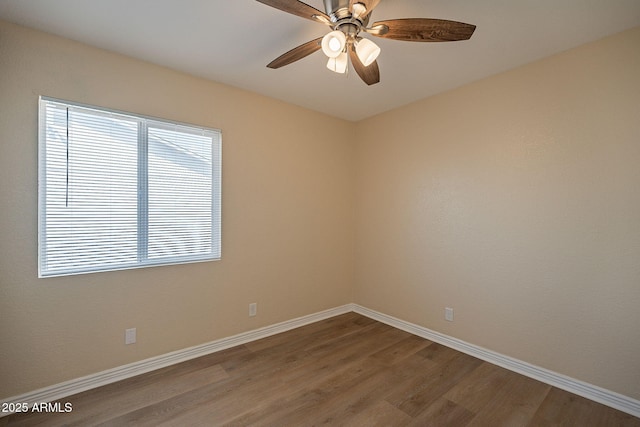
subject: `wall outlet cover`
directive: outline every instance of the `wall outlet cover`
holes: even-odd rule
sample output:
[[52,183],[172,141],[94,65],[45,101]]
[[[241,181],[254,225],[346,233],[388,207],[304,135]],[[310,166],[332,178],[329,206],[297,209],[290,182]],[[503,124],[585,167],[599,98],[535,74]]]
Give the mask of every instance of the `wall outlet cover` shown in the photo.
[[445,320],[447,321],[451,321],[451,323],[454,319],[454,315],[453,308],[448,307],[446,308],[445,309]]
[[136,343],[136,328],[125,329],[125,344],[127,345]]

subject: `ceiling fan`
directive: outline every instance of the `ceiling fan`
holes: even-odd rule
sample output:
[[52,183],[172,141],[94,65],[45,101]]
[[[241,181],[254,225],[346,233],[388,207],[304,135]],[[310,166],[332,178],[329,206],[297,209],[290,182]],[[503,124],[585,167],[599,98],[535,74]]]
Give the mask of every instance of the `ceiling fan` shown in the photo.
[[283,54],[267,65],[268,68],[276,69],[301,59],[321,49],[328,58],[327,68],[338,73],[346,73],[350,60],[356,72],[366,84],[371,85],[380,82],[379,68],[376,60],[381,50],[373,41],[359,36],[361,32],[388,39],[419,42],[438,42],[466,40],[471,37],[476,27],[470,24],[447,20],[423,18],[394,19],[375,22],[369,27],[370,13],[382,0],[324,0],[325,13],[298,0],[256,0],[262,3],[283,11],[324,24],[333,29],[324,36],[305,43]]

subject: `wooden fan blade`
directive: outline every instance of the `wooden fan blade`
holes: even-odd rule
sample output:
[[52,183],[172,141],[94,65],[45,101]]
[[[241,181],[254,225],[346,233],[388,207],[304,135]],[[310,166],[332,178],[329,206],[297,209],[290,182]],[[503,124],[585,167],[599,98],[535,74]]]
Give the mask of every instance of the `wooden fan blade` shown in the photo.
[[379,68],[377,62],[375,61],[366,67],[362,63],[358,57],[355,48],[355,47],[352,43],[348,50],[351,61],[356,72],[364,82],[368,85],[372,85],[378,83],[380,80]]
[[361,3],[365,6],[366,10],[365,14],[360,18],[362,18],[366,17],[380,2],[382,0],[350,0],[349,5],[349,9],[353,14],[353,5],[356,3]]
[[383,25],[389,28],[388,32],[379,34],[372,33],[379,37],[405,41],[426,42],[438,42],[468,40],[471,37],[476,27],[473,25],[454,21],[446,20],[422,18],[411,18],[407,19],[398,19],[375,22],[372,27]]
[[321,43],[322,37],[318,38],[303,44],[291,50],[280,56],[267,65],[268,68],[276,69],[294,62],[299,60],[313,53],[321,48]]
[[[331,23],[329,17],[323,12],[298,0],[256,0],[259,2],[268,5],[285,12],[308,19],[315,21],[313,22]],[[314,16],[320,17],[315,19]]]

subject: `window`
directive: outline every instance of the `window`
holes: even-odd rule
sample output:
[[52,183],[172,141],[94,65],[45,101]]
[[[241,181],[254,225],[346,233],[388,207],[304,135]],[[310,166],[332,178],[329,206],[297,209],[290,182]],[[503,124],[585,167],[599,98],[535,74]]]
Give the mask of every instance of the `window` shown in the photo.
[[221,254],[221,131],[159,120],[41,97],[39,127],[39,276],[43,277],[219,259]]

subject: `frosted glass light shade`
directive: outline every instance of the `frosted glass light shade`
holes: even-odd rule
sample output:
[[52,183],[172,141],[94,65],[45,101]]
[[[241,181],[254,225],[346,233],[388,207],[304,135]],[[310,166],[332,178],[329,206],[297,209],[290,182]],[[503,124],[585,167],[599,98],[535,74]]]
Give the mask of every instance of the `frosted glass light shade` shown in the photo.
[[343,51],[346,43],[346,35],[341,31],[337,30],[329,33],[324,36],[322,40],[321,45],[322,49],[326,56],[330,58],[335,58],[339,56]]
[[356,47],[356,52],[358,57],[364,66],[368,66],[376,60],[379,55],[381,50],[375,43],[368,39],[364,39],[359,40]]
[[334,58],[329,58],[327,64],[327,68],[337,73],[345,73],[348,65],[348,60],[346,51],[341,53],[341,54]]
[[358,2],[352,5],[352,16],[357,19],[359,18],[367,12],[366,6],[362,3]]

